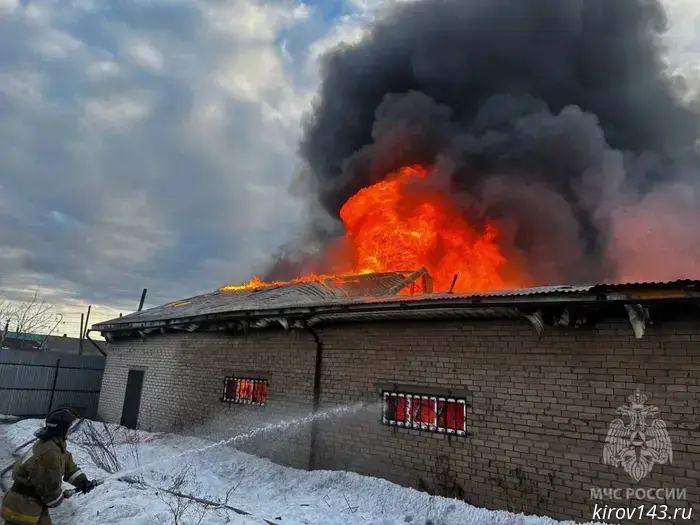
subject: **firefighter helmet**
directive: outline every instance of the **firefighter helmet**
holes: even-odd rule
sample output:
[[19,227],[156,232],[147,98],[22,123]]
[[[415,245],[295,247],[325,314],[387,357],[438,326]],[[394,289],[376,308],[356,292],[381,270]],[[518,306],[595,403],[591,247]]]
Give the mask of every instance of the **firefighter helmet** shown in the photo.
[[45,421],[45,427],[49,434],[65,436],[68,434],[69,430],[79,417],[76,412],[69,408],[59,408],[49,413]]

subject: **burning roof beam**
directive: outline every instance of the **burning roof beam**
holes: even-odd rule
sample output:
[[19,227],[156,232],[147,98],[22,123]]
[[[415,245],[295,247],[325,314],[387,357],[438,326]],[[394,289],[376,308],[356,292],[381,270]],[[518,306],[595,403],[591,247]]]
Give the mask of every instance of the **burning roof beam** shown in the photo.
[[414,272],[407,277],[400,283],[392,287],[386,291],[383,295],[396,295],[403,289],[407,286],[415,282],[418,278],[423,277],[424,279],[423,281],[425,285],[425,277],[429,275],[425,267],[421,267],[420,269]]

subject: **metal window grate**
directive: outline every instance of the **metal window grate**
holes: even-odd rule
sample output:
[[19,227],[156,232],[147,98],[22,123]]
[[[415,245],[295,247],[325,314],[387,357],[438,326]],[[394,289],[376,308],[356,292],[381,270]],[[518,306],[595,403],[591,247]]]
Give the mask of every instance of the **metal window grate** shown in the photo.
[[223,391],[221,399],[222,402],[259,406],[263,406],[267,403],[269,380],[226,376],[224,380]]
[[383,402],[382,423],[386,425],[452,435],[467,436],[467,416],[466,412],[467,402],[465,398],[404,393],[406,392],[382,391]]

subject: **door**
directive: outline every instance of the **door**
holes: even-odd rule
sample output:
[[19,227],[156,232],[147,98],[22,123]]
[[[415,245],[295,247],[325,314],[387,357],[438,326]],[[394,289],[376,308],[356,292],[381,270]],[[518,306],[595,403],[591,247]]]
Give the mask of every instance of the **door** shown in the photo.
[[144,370],[129,370],[128,375],[122,411],[121,421],[121,425],[131,429],[136,429],[140,406],[144,375]]

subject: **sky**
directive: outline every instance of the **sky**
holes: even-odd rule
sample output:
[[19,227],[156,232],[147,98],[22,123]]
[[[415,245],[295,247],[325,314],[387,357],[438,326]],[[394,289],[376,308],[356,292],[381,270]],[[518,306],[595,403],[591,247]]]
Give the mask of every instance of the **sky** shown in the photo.
[[[334,0],[303,3],[292,0],[54,0],[0,0],[0,293],[8,301],[25,301],[39,286],[42,298],[55,304],[64,317],[56,332],[77,335],[81,312],[92,304],[91,324],[136,310],[142,289],[148,288],[146,307],[214,290],[223,284],[245,281],[264,267],[273,253],[301,228],[303,203],[291,197],[287,188],[298,166],[297,147],[302,116],[309,110],[319,80],[318,59],[329,47],[361,38],[363,29],[388,0]],[[691,71],[700,80],[700,7],[697,0],[667,0],[672,27],[669,37],[671,67]]]

